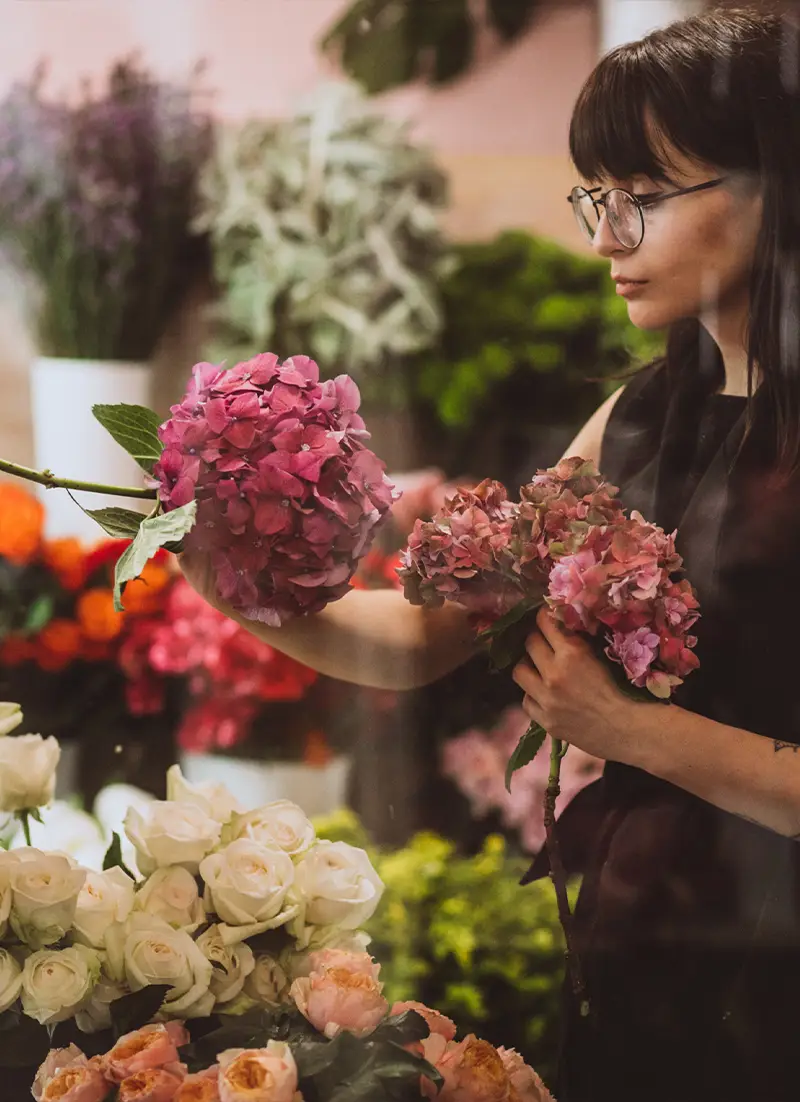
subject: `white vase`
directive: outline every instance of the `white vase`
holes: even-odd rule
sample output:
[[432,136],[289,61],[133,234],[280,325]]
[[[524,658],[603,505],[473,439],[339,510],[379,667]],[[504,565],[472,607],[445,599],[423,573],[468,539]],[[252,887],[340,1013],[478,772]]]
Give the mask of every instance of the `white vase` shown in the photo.
[[349,755],[336,756],[323,766],[314,766],[299,762],[274,762],[226,757],[220,755],[188,752],[181,755],[180,762],[182,773],[190,783],[221,782],[231,791],[243,809],[250,810],[280,799],[288,799],[298,804],[309,817],[331,814],[345,806],[350,763]]
[[[143,473],[136,463],[93,417],[92,405],[125,403],[149,406],[152,372],[149,365],[140,363],[40,357],[32,364],[30,373],[35,463],[37,470],[49,470],[60,477],[116,485],[142,486]],[[71,498],[65,489],[39,489],[46,508],[45,533],[50,538],[73,536],[92,542],[103,536],[101,530]],[[142,510],[144,502],[90,493],[75,493],[75,498],[88,508],[100,508],[112,505]]]

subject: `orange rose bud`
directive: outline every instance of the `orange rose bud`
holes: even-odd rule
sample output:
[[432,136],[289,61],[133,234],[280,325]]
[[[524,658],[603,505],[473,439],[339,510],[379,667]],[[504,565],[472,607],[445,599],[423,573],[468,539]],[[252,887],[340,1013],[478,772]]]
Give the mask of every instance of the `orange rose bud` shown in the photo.
[[79,597],[76,603],[76,614],[82,630],[88,639],[95,642],[107,642],[117,637],[122,628],[122,615],[113,608],[113,595],[111,590],[99,587],[88,590]]
[[0,487],[0,556],[18,565],[25,565],[33,559],[39,550],[42,538],[44,518],[44,508],[35,496],[9,482],[1,482]]

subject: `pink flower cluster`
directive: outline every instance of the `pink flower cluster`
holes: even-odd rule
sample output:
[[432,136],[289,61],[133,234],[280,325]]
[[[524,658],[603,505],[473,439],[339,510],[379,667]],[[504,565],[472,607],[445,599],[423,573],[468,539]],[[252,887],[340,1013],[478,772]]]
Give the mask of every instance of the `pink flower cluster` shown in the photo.
[[675,549],[675,533],[669,535],[634,511],[629,518],[616,497],[617,488],[605,482],[592,464],[574,456],[538,474],[521,491],[519,504],[510,503],[502,484],[485,482],[473,492],[457,494],[430,523],[417,522],[398,570],[410,602],[434,606],[451,599],[492,621],[524,601],[531,608],[545,602],[566,627],[594,636],[603,633],[607,657],[622,665],[630,682],[664,700],[699,663],[692,649],[698,640],[689,632],[699,616],[697,598],[688,580],[676,578],[683,564]]
[[153,472],[166,510],[197,500],[197,522],[184,541],[187,550],[209,553],[219,596],[248,618],[277,626],[293,616],[313,612],[345,594],[359,559],[368,550],[378,525],[390,509],[395,496],[382,462],[364,445],[369,436],[359,412],[360,398],[357,386],[346,374],[320,383],[318,364],[302,355],[279,362],[275,355],[263,354],[227,369],[204,362],[195,366],[188,393],[159,431],[164,450]]
[[177,736],[182,749],[198,751],[230,747],[245,738],[253,718],[267,701],[299,701],[318,677],[316,672],[269,646],[240,625],[212,607],[180,578],[171,588],[160,615],[141,618],[131,624],[129,634],[120,647],[118,661],[129,682],[129,705],[134,714],[148,714],[161,710],[167,678],[184,678],[191,701]]
[[[529,725],[529,720],[520,707],[512,706],[504,711],[495,727],[488,731],[473,729],[447,741],[442,750],[443,771],[469,800],[473,815],[479,819],[493,810],[498,810],[506,827],[518,830],[524,851],[536,854],[545,843],[545,829],[541,815],[537,813],[543,803],[549,775],[550,739],[546,737],[544,750],[531,762],[514,773],[509,792],[504,781],[506,765],[515,747]],[[604,762],[573,746],[568,751],[561,763],[560,778],[561,793],[556,804],[556,813],[560,814],[579,791],[601,775]]]
[[[289,1043],[270,1041],[262,1048],[229,1049],[220,1053],[214,1066],[190,1075],[177,1050],[191,1039],[181,1022],[148,1025],[119,1039],[107,1054],[89,1059],[75,1046],[52,1051],[38,1071],[33,1088],[35,1102],[104,1102],[114,1096],[119,1102],[304,1102],[298,1088],[298,1069]],[[513,1050],[499,1049],[471,1035],[458,1043],[455,1024],[445,1016],[418,1002],[395,1003],[390,1010],[378,978],[380,968],[368,954],[327,948],[308,954],[305,973],[294,980],[291,991],[297,1006],[319,1033],[331,1040],[344,1030],[359,1038],[368,1037],[385,1019],[413,1010],[424,1019],[430,1034],[406,1046],[435,1067],[444,1079],[440,1102],[553,1102],[537,1073]],[[424,1074],[419,1081],[420,1098],[436,1096],[436,1087]]]

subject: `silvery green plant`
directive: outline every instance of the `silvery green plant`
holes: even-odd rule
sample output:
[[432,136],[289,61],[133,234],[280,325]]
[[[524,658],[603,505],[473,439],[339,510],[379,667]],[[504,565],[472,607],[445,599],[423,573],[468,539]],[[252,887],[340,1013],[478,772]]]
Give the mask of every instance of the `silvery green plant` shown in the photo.
[[220,300],[214,309],[216,324],[211,359],[233,361],[248,357],[254,347],[271,347],[280,355],[290,355],[301,348],[333,375],[345,371],[356,379],[365,396],[403,398],[402,359],[435,344],[443,322],[436,283],[447,266],[447,253],[438,219],[446,200],[446,180],[429,153],[412,142],[407,126],[379,115],[352,85],[332,84],[322,87],[295,116],[279,121],[252,120],[220,131],[215,152],[201,179],[201,212],[194,226],[210,236]]

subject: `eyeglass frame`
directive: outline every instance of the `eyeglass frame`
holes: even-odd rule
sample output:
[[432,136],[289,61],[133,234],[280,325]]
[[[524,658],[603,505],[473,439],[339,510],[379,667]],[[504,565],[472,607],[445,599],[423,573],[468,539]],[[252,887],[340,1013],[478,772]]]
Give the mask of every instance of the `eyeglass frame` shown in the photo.
[[588,233],[580,219],[573,198],[576,191],[580,191],[590,198],[598,217],[598,223],[601,216],[597,207],[605,208],[607,196],[614,191],[620,191],[631,199],[638,211],[641,229],[641,235],[636,245],[629,246],[620,241],[615,232],[613,226],[610,226],[611,232],[621,247],[632,250],[640,246],[644,237],[644,208],[652,206],[669,199],[718,186],[728,180],[730,176],[723,176],[700,184],[680,189],[670,193],[649,193],[642,196],[637,196],[623,188],[610,188],[596,199],[593,193],[601,191],[600,187],[588,189],[576,184],[567,198],[573,209],[576,220],[584,235],[592,243],[595,235],[588,238]]

